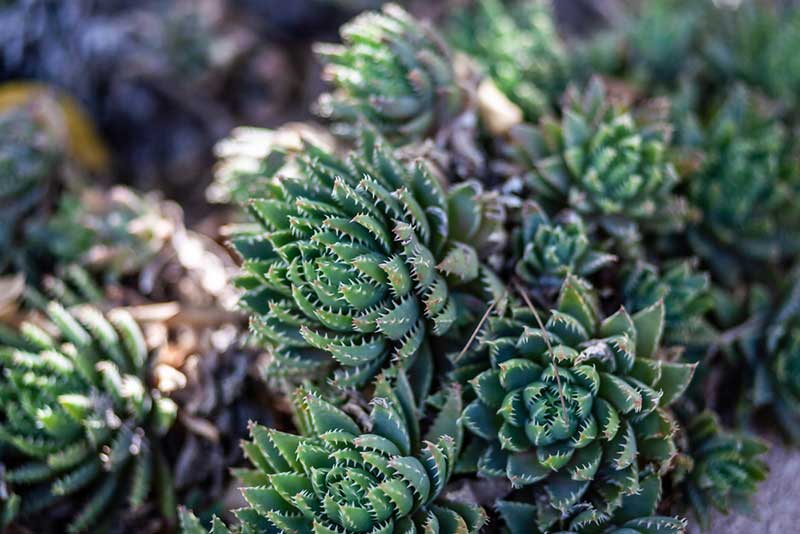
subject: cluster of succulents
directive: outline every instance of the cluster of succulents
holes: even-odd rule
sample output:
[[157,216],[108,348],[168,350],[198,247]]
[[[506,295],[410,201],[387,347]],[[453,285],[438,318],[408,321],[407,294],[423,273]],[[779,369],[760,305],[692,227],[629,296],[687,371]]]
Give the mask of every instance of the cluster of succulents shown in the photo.
[[668,121],[668,110],[663,101],[654,101],[631,110],[621,95],[613,95],[599,78],[593,78],[582,92],[573,85],[565,95],[560,117],[546,116],[537,124],[521,124],[511,129],[508,150],[516,164],[515,173],[523,178],[529,194],[551,212],[558,212],[560,207],[569,207],[599,227],[619,244],[615,247],[622,253],[628,254],[638,245],[643,233],[661,233],[682,228],[686,211],[683,201],[674,192],[680,178],[669,156],[671,126]]
[[[442,23],[444,33],[395,4],[358,15],[341,29],[342,43],[315,48],[332,88],[315,105],[324,125],[290,123],[276,130],[238,128],[216,149],[221,160],[207,198],[225,205],[226,237],[240,267],[213,241],[186,227],[180,206],[132,189],[64,184],[56,174],[77,155],[51,145],[36,121],[0,116],[0,163],[13,178],[0,183],[1,228],[11,236],[1,243],[2,287],[13,287],[17,305],[0,313],[0,414],[0,524],[49,531],[59,522],[73,532],[177,530],[185,534],[336,533],[686,534],[690,514],[706,529],[715,513],[743,511],[769,471],[754,421],[775,421],[788,439],[800,440],[800,170],[792,134],[797,127],[788,54],[800,12],[757,14],[752,7],[658,0],[585,42],[558,33],[551,4],[545,0],[479,0]],[[210,45],[187,18],[163,35],[165,55],[192,85],[204,77]],[[11,239],[40,248],[35,275],[17,260]],[[704,31],[699,16],[717,14],[721,23]],[[19,218],[35,209],[46,210],[34,223]]]

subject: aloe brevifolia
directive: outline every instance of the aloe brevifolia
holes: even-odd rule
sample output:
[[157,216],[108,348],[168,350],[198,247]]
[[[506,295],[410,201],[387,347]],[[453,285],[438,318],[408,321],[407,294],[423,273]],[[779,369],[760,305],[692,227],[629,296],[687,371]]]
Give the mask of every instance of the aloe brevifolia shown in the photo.
[[[249,506],[235,512],[243,532],[338,532],[342,534],[368,532],[401,533],[406,532],[477,533],[486,521],[485,512],[478,506],[445,500],[440,496],[453,471],[460,446],[462,430],[456,421],[461,404],[459,393],[453,390],[422,441],[412,390],[403,373],[392,372],[377,379],[368,419],[360,424],[339,408],[310,391],[300,390],[296,396],[301,435],[293,435],[256,425],[251,428],[253,440],[242,445],[254,468],[238,471],[245,487],[241,490]],[[194,534],[204,532],[190,516],[183,514],[184,534]],[[227,532],[217,520],[213,532]]]
[[[159,456],[158,440],[171,426],[176,410],[173,402],[148,389],[145,374],[148,354],[143,335],[130,315],[118,309],[105,315],[92,307],[84,306],[68,309],[52,301],[45,310],[51,324],[45,329],[33,324],[23,324],[15,346],[0,346],[0,356],[4,365],[0,391],[2,417],[0,440],[5,446],[1,459],[6,468],[4,481],[21,499],[21,515],[29,515],[51,507],[60,500],[74,496],[80,504],[66,527],[69,532],[89,531],[113,519],[107,515],[111,508],[120,505],[135,509],[143,505],[150,496],[155,482],[168,494],[170,490],[162,485],[168,481],[167,470]],[[168,501],[163,501],[165,515],[173,514]]]
[[570,513],[550,518],[548,526],[542,526],[542,510],[532,503],[509,501],[500,501],[497,505],[498,512],[512,534],[547,534],[551,533],[564,534],[685,534],[687,525],[685,519],[655,515],[662,495],[661,480],[657,474],[649,473],[640,479],[638,492],[624,496],[618,509],[611,515],[599,514],[589,506],[580,506]]
[[508,7],[498,0],[479,0],[472,9],[457,10],[451,25],[450,38],[454,46],[475,58],[487,72],[501,91],[513,102],[521,108],[527,119],[534,120],[551,111],[566,86],[567,65],[565,47],[556,29],[551,2],[547,0],[531,0]]
[[800,168],[791,136],[770,110],[769,103],[742,87],[737,87],[711,120],[700,148],[706,154],[702,164],[688,180],[689,198],[693,206],[702,216],[700,221],[689,228],[690,243],[698,256],[705,260],[720,280],[733,287],[746,275],[755,276],[763,275],[764,268],[783,260],[800,250],[800,211],[797,200],[800,196]]
[[516,274],[535,289],[542,292],[546,296],[553,296],[557,294],[566,276],[572,274],[586,278],[615,261],[615,256],[595,249],[586,231],[582,218],[573,212],[563,212],[555,221],[551,220],[537,203],[530,201],[523,204],[521,225],[514,238],[516,263],[514,269]]
[[486,445],[477,463],[478,471],[486,476],[507,478],[515,487],[530,486],[542,490],[542,529],[549,528],[549,520],[581,509],[582,514],[608,515],[618,509],[624,496],[638,493],[640,475],[649,469],[662,470],[677,452],[673,437],[677,426],[666,408],[682,394],[693,377],[694,365],[668,362],[657,358],[664,320],[664,305],[661,301],[631,317],[624,309],[601,321],[593,292],[583,281],[571,275],[564,281],[556,308],[544,315],[541,329],[534,308],[517,308],[511,316],[491,319],[480,352],[490,367],[469,381],[477,398],[465,408],[462,418],[467,429]]
[[318,45],[316,50],[325,65],[325,74],[336,86],[336,92],[323,95],[318,104],[319,114],[334,121],[333,131],[341,136],[356,137],[359,118],[367,120],[390,141],[403,143],[423,139],[437,131],[455,117],[464,108],[466,96],[457,79],[452,59],[446,45],[436,31],[425,22],[415,19],[396,4],[386,4],[380,12],[366,12],[341,28],[341,35],[345,45]]
[[707,273],[697,271],[693,260],[675,260],[664,264],[661,269],[652,264],[640,261],[626,267],[620,289],[626,307],[632,312],[637,312],[655,304],[663,298],[665,310],[665,324],[664,339],[667,344],[689,347],[705,347],[714,341],[716,334],[706,315],[714,306],[710,288],[710,279]]
[[654,102],[647,108],[633,110],[610,98],[603,82],[594,77],[582,93],[572,86],[565,95],[561,119],[545,117],[538,126],[523,124],[510,129],[509,151],[531,192],[547,211],[553,213],[569,207],[593,224],[597,224],[618,242],[623,252],[628,251],[639,241],[642,231],[663,233],[682,227],[684,216],[684,203],[672,192],[678,182],[678,176],[669,158],[670,129],[667,120],[667,107],[661,102]]
[[242,301],[253,313],[252,329],[272,350],[271,376],[294,376],[304,379],[323,377],[332,370],[335,385],[349,387],[367,384],[391,359],[412,370],[415,386],[423,392],[433,376],[428,341],[431,336],[442,336],[458,326],[466,311],[463,288],[480,292],[484,280],[493,276],[480,265],[481,244],[490,242],[502,222],[484,207],[478,183],[462,183],[446,191],[421,160],[409,166],[395,158],[390,148],[369,129],[362,130],[358,149],[343,160],[309,144],[296,161],[298,175],[273,180],[264,191],[264,197],[251,199],[249,207],[260,228],[233,241],[244,260],[245,273],[237,282],[245,291]]
[[689,442],[688,451],[691,465],[687,472],[681,469],[676,470],[678,479],[691,507],[704,528],[709,528],[711,508],[715,508],[725,513],[748,508],[750,499],[755,493],[759,483],[766,479],[769,470],[762,456],[767,450],[766,444],[761,440],[753,436],[724,430],[717,415],[708,410],[695,416],[689,423],[686,430]]

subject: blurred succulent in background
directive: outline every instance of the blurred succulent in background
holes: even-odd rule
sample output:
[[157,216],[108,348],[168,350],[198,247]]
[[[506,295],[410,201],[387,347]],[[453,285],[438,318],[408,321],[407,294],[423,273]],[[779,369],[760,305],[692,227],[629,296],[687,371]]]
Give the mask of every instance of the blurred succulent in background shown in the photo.
[[[251,428],[252,440],[242,445],[254,468],[238,471],[244,485],[242,492],[249,505],[235,512],[245,531],[273,530],[277,532],[313,531],[362,532],[414,532],[428,529],[446,534],[476,534],[486,521],[485,512],[478,506],[444,500],[440,496],[453,471],[461,440],[461,430],[456,421],[461,404],[459,394],[453,394],[435,418],[423,441],[421,439],[415,400],[405,376],[401,372],[394,376],[377,378],[369,416],[361,423],[313,392],[302,390],[296,394],[301,435],[293,435],[256,425]],[[193,522],[187,517],[184,524]]]
[[77,188],[89,171],[101,172],[107,167],[107,154],[77,103],[53,89],[35,83],[7,83],[0,86],[0,251],[0,273],[11,267],[28,272],[35,270],[28,254],[36,254],[27,243],[23,243],[32,226],[50,214],[61,190],[68,187]]
[[503,93],[522,110],[526,119],[535,120],[553,109],[566,86],[566,57],[565,46],[556,29],[550,0],[534,0],[518,3],[509,7],[499,0],[479,0],[472,9],[461,9],[453,16],[449,36],[455,48],[463,51],[475,58]]
[[175,232],[175,226],[171,218],[162,211],[164,204],[157,194],[140,195],[125,187],[117,186],[107,192],[89,188],[76,195],[65,195],[62,199],[58,210],[52,217],[42,238],[48,240],[51,252],[61,263],[79,263],[112,278],[139,272],[160,252]]
[[170,501],[169,474],[161,456],[159,441],[173,423],[176,411],[175,403],[147,387],[146,369],[148,353],[142,333],[132,317],[119,309],[104,315],[94,308],[83,306],[69,310],[52,301],[46,308],[50,330],[55,329],[58,335],[52,336],[42,327],[29,323],[23,324],[19,346],[3,346],[0,351],[4,366],[0,392],[2,399],[2,421],[0,439],[7,447],[1,458],[6,469],[4,481],[21,497],[21,516],[29,516],[54,507],[55,503],[69,497],[79,498],[81,503],[73,512],[67,527],[68,532],[91,531],[99,525],[116,521],[107,511],[114,505],[137,509],[150,499],[160,499],[165,517],[175,514]]
[[686,429],[689,444],[687,453],[692,460],[688,472],[676,471],[676,478],[682,485],[690,506],[705,530],[710,527],[710,512],[714,508],[726,514],[749,509],[749,500],[755,494],[759,483],[767,478],[768,468],[762,457],[767,450],[766,443],[751,435],[730,432],[723,429],[715,413],[708,411],[704,411],[693,418]]
[[345,45],[319,45],[316,50],[325,65],[325,75],[335,86],[335,92],[322,95],[318,105],[320,115],[333,121],[332,132],[352,139],[357,135],[359,119],[365,119],[390,141],[402,143],[423,139],[434,134],[451,121],[464,109],[467,95],[459,84],[450,53],[442,39],[428,23],[415,19],[396,4],[387,4],[381,11],[364,13],[342,27],[341,35]]
[[275,376],[321,377],[333,371],[333,383],[346,388],[368,383],[391,359],[417,371],[410,373],[420,393],[430,381],[432,371],[428,345],[429,335],[442,336],[459,323],[466,313],[458,289],[470,283],[479,291],[488,273],[481,265],[478,251],[493,239],[504,221],[489,219],[495,214],[484,212],[478,183],[463,183],[446,192],[421,160],[410,166],[394,158],[391,149],[369,129],[362,130],[358,150],[343,160],[309,144],[297,161],[299,175],[284,176],[265,187],[261,197],[252,198],[248,207],[261,228],[233,239],[244,261],[244,273],[237,282],[245,291],[242,302],[252,313],[252,331],[270,347],[273,361],[269,372]]
[[800,169],[791,137],[783,126],[770,113],[768,104],[740,86],[733,92],[708,125],[702,147],[705,157],[696,172],[687,179],[689,201],[701,216],[699,223],[690,226],[688,236],[695,253],[705,261],[717,277],[733,288],[745,273],[754,276],[765,276],[764,267],[786,258],[800,250],[800,209],[798,203],[800,188]]
[[29,241],[48,254],[58,268],[78,264],[104,282],[123,286],[138,300],[162,301],[175,300],[190,306],[232,308],[237,300],[236,291],[227,284],[236,268],[231,255],[212,239],[185,227],[181,208],[177,204],[165,200],[157,193],[142,194],[123,186],[116,186],[108,190],[85,188],[80,193],[63,195],[56,213],[42,225],[35,225]]
[[249,199],[261,193],[279,172],[293,173],[297,170],[292,167],[294,157],[303,152],[304,143],[308,142],[328,151],[333,151],[337,145],[327,130],[308,123],[288,123],[275,130],[246,127],[235,128],[228,137],[217,144],[215,151],[220,160],[216,168],[214,181],[207,190],[207,199],[216,203],[245,205]]
[[538,127],[521,125],[512,129],[510,150],[531,192],[548,212],[553,213],[570,207],[590,223],[600,225],[625,252],[637,245],[643,231],[664,233],[682,227],[685,211],[681,201],[672,191],[678,182],[678,176],[669,158],[670,129],[667,120],[668,107],[659,101],[637,112],[612,99],[600,78],[593,78],[583,93],[571,88],[566,95],[561,119],[545,118]]
[[704,50],[713,74],[712,80],[723,86],[734,81],[744,82],[774,97],[785,99],[784,103],[793,107],[797,101],[797,91],[800,86],[800,68],[795,51],[800,39],[800,15],[794,6],[779,2],[762,2],[755,0],[743,0],[733,7],[719,6],[711,15],[715,17],[715,31],[709,33]]
[[745,346],[745,350],[750,349],[750,361],[756,363],[756,369],[753,400],[756,407],[770,408],[782,430],[793,442],[800,442],[800,282],[796,272],[791,280],[794,285],[788,290],[782,303],[767,327],[764,344]]
[[514,238],[516,263],[513,271],[534,290],[541,291],[545,297],[545,302],[549,302],[559,291],[565,278],[571,273],[585,279],[602,268],[611,264],[616,260],[615,256],[593,249],[582,219],[577,214],[570,212],[563,213],[553,222],[536,203],[529,201],[524,204],[522,210],[522,224]]
[[545,534],[557,531],[560,534],[686,534],[687,522],[683,519],[656,515],[661,495],[661,480],[657,474],[647,474],[640,479],[638,492],[624,496],[618,509],[611,516],[598,514],[588,506],[578,507],[573,512],[562,517],[549,517],[550,526],[540,527],[542,520],[542,512],[536,505],[522,502],[508,501],[500,501],[497,505],[498,512],[509,530],[510,534]]
[[708,274],[696,270],[695,262],[688,260],[677,260],[664,263],[661,270],[654,265],[640,261],[627,268],[621,290],[626,307],[632,314],[645,309],[663,300],[665,311],[665,322],[664,339],[667,344],[685,346],[706,346],[713,342],[717,335],[706,317],[707,313],[715,306],[710,291],[710,282]]
[[538,527],[547,532],[557,518],[579,512],[582,516],[607,517],[620,507],[624,497],[640,492],[640,473],[651,467],[658,471],[666,469],[677,451],[673,437],[677,426],[666,407],[680,397],[691,381],[696,366],[657,359],[664,319],[664,307],[661,301],[631,317],[624,309],[601,321],[594,292],[582,280],[570,275],[564,281],[556,308],[547,313],[542,331],[533,308],[516,308],[511,317],[492,318],[482,341],[482,352],[491,367],[470,381],[477,398],[465,408],[462,418],[467,429],[487,444],[477,464],[479,472],[487,476],[508,478],[515,487],[530,486],[542,490]]
[[594,74],[608,75],[625,79],[652,92],[661,89],[674,87],[681,78],[691,75],[703,65],[700,51],[702,36],[700,32],[703,17],[708,11],[702,3],[689,0],[651,0],[646,2],[639,2],[628,11],[621,12],[620,20],[612,21],[612,28],[603,29],[586,39],[576,43],[571,59],[574,76],[585,79]]

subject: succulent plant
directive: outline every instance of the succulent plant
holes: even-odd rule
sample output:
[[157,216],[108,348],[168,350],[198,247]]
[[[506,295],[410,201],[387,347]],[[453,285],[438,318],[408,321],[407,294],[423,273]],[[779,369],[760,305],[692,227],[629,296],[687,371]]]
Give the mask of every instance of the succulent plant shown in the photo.
[[343,411],[311,391],[301,389],[296,396],[302,435],[293,435],[256,425],[251,428],[252,440],[242,446],[255,468],[238,471],[244,484],[242,492],[249,506],[236,512],[243,532],[381,532],[391,533],[429,531],[448,533],[477,533],[486,521],[485,512],[478,506],[447,501],[440,496],[453,471],[460,444],[462,431],[457,423],[457,414],[461,406],[459,393],[454,392],[434,420],[425,439],[421,442],[414,398],[408,383],[401,371],[389,377],[381,375],[377,380],[368,420],[360,424]]
[[664,338],[665,342],[672,345],[695,346],[706,346],[715,339],[715,331],[705,316],[713,308],[714,303],[710,290],[710,281],[707,273],[697,271],[692,260],[675,260],[664,264],[661,270],[652,264],[641,261],[627,267],[621,289],[626,308],[632,313],[648,308],[663,299],[665,310],[665,323]]
[[587,506],[596,514],[608,515],[618,508],[623,496],[637,493],[640,469],[665,469],[677,451],[673,438],[676,425],[666,407],[682,395],[692,378],[696,366],[657,359],[664,320],[663,301],[630,317],[624,308],[601,322],[594,293],[584,282],[570,274],[563,284],[556,308],[547,313],[542,331],[532,308],[515,308],[511,317],[493,318],[481,343],[491,366],[470,381],[477,398],[465,408],[462,418],[467,429],[487,444],[477,466],[480,473],[493,477],[506,477],[516,487],[532,485],[545,491],[542,502],[553,509],[556,516]]
[[748,508],[750,499],[756,491],[759,483],[766,479],[768,468],[762,457],[767,450],[766,443],[752,435],[729,432],[722,428],[717,415],[709,411],[704,411],[693,418],[686,428],[689,444],[687,452],[691,459],[691,470],[683,475],[682,485],[691,507],[704,528],[708,529],[710,525],[710,510],[715,508],[726,514],[734,511]]
[[641,230],[664,232],[681,227],[683,216],[681,202],[672,192],[678,181],[677,173],[668,158],[669,130],[664,105],[656,103],[645,113],[637,114],[609,98],[604,83],[594,77],[582,94],[572,87],[566,94],[561,121],[546,117],[538,127],[521,125],[511,129],[511,150],[532,193],[549,213],[569,207],[592,223],[596,223],[627,248],[639,241]]
[[464,108],[465,96],[458,82],[448,48],[436,31],[425,22],[415,19],[398,5],[387,3],[380,12],[368,12],[360,15],[340,29],[344,45],[320,45],[316,50],[325,65],[325,74],[336,86],[335,92],[323,95],[318,104],[318,113],[334,122],[332,129],[335,134],[353,138],[357,135],[359,119],[366,119],[389,141],[402,143],[422,139],[431,135],[455,117]]
[[615,256],[593,249],[584,224],[580,216],[572,212],[562,213],[557,220],[552,222],[545,212],[536,203],[529,201],[522,206],[522,223],[515,238],[515,273],[532,287],[540,289],[547,295],[557,294],[566,276],[572,274],[585,278],[615,261]]
[[78,194],[63,195],[59,207],[38,239],[46,240],[50,253],[62,264],[78,263],[96,271],[102,271],[106,277],[113,278],[140,272],[166,245],[175,232],[174,214],[165,213],[166,204],[155,193],[144,195],[122,186],[117,186],[106,192],[88,187]]
[[[557,534],[685,534],[687,525],[685,519],[655,515],[662,494],[660,478],[655,474],[647,474],[638,481],[639,490],[635,493],[624,496],[620,506],[612,515],[599,514],[589,506],[578,507],[572,513],[559,517],[547,517],[546,526],[541,527],[543,510],[530,503],[510,501],[500,501],[496,507],[510,534],[545,534],[557,532]],[[545,516],[549,513],[544,509]]]
[[237,284],[246,290],[241,302],[253,312],[252,329],[271,349],[273,363],[269,373],[303,378],[323,377],[332,370],[335,385],[347,387],[366,384],[392,359],[407,368],[417,366],[413,375],[424,383],[430,381],[431,363],[427,345],[430,336],[442,336],[457,325],[465,310],[458,287],[481,286],[483,278],[493,276],[481,266],[478,251],[503,222],[484,212],[478,183],[461,183],[446,192],[421,161],[409,166],[396,159],[382,140],[365,128],[359,142],[360,150],[343,160],[309,144],[297,162],[299,175],[277,179],[264,189],[262,198],[253,198],[248,206],[261,228],[233,240],[243,258],[245,272]]
[[735,286],[744,274],[764,274],[764,267],[779,261],[800,250],[800,211],[797,207],[800,190],[800,171],[789,134],[782,125],[771,116],[765,103],[740,86],[734,91],[709,124],[703,144],[705,159],[695,174],[688,178],[689,201],[702,216],[700,221],[689,228],[690,242],[696,254],[704,259],[717,277],[730,286]]
[[767,326],[762,339],[746,340],[742,345],[749,362],[755,366],[754,394],[753,401],[756,408],[770,408],[784,433],[794,442],[800,442],[800,370],[800,303],[800,282],[796,272],[792,277],[793,286],[788,290],[782,303]]
[[[52,301],[45,307],[48,318],[57,335],[52,336],[43,328],[30,323],[23,324],[19,346],[3,346],[0,353],[4,365],[0,391],[2,399],[2,422],[0,426],[0,440],[5,446],[1,458],[6,468],[4,480],[21,499],[21,516],[41,511],[68,497],[79,498],[80,502],[66,528],[70,532],[87,532],[101,522],[113,521],[107,511],[114,506],[141,507],[152,494],[154,484],[162,487],[168,475],[160,457],[159,439],[171,426],[176,410],[173,402],[148,389],[145,374],[148,355],[142,332],[129,314],[117,309],[105,315],[93,308],[83,305],[69,310]],[[163,501],[165,515],[173,513],[167,501]]]
[[218,143],[214,150],[220,160],[215,173],[214,181],[207,190],[207,197],[211,202],[244,205],[251,198],[257,195],[279,172],[283,172],[285,166],[291,166],[293,158],[304,150],[303,140],[310,140],[317,146],[330,150],[335,147],[335,142],[325,129],[304,123],[289,123],[275,130],[250,127],[239,127],[234,129],[229,136]]
[[41,207],[45,198],[54,187],[53,178],[63,154],[57,142],[46,128],[46,115],[37,112],[37,108],[24,106],[5,110],[0,113],[0,193],[0,251],[0,272],[4,271],[14,262],[23,261],[22,254],[14,254],[13,244],[17,243],[26,229],[25,222],[31,214]]
[[683,0],[653,0],[641,3],[622,13],[609,29],[600,31],[577,43],[575,51],[572,55],[573,71],[578,78],[587,78],[592,74],[608,75],[627,80],[652,92],[666,87],[671,88],[681,79],[697,70],[702,64],[700,49],[702,16],[707,14],[700,3]]
[[64,188],[81,186],[82,176],[90,171],[101,171],[105,166],[107,157],[88,120],[73,100],[51,88],[35,83],[12,82],[0,85],[0,251],[0,274],[11,267],[28,274],[37,274],[36,263],[42,252],[29,239],[31,230],[49,216],[57,197]]
[[550,0],[535,0],[519,3],[510,7],[497,0],[480,0],[474,8],[461,10],[454,17],[451,25],[450,38],[455,48],[460,49],[476,59],[492,78],[497,86],[508,98],[522,109],[526,119],[534,120],[551,111],[566,86],[566,58],[565,47],[557,31]]
[[794,51],[800,39],[800,13],[794,5],[743,0],[733,7],[720,5],[710,15],[716,18],[715,31],[709,33],[705,46],[704,52],[716,82],[726,84],[738,81],[757,88],[773,97],[785,99],[785,104],[795,107],[797,91],[800,83],[800,68]]

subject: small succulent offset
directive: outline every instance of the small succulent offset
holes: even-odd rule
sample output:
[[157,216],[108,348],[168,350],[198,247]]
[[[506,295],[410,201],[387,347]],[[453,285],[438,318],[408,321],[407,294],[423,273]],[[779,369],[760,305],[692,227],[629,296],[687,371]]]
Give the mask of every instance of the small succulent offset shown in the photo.
[[767,103],[742,87],[738,87],[719,110],[708,126],[702,148],[705,158],[697,172],[688,179],[689,200],[702,216],[702,220],[689,228],[690,241],[697,255],[705,259],[717,276],[729,285],[734,285],[751,265],[750,271],[763,272],[763,265],[779,261],[800,250],[800,210],[797,205],[800,194],[800,170],[790,136],[783,125],[772,116]]
[[[313,392],[302,390],[296,394],[302,435],[293,435],[256,425],[251,427],[252,441],[244,443],[244,450],[255,468],[238,470],[244,484],[242,492],[249,506],[235,512],[244,532],[315,532],[368,533],[439,532],[443,534],[476,534],[486,521],[486,514],[479,506],[447,501],[440,496],[453,471],[460,445],[461,431],[456,419],[461,403],[456,391],[435,419],[424,441],[420,441],[420,431],[411,387],[401,372],[391,377],[381,376],[377,379],[368,420],[359,424],[346,413]],[[219,522],[214,526],[224,532]]]
[[610,98],[602,81],[594,77],[582,94],[573,87],[565,95],[562,119],[544,118],[539,126],[520,125],[511,129],[511,150],[532,193],[548,212],[553,213],[569,207],[591,222],[597,224],[626,248],[638,242],[642,229],[661,233],[681,227],[684,216],[680,200],[671,192],[678,182],[678,176],[669,158],[670,129],[666,120],[667,106],[655,101],[649,109],[636,113]]
[[[135,509],[146,503],[155,484],[161,485],[165,476],[157,441],[170,427],[176,415],[176,404],[147,389],[145,374],[148,353],[142,332],[129,314],[117,309],[104,315],[95,308],[84,306],[67,309],[54,301],[46,306],[47,316],[58,334],[52,336],[43,328],[30,323],[22,324],[18,346],[0,346],[0,356],[4,365],[0,391],[2,418],[0,425],[0,441],[7,446],[2,452],[2,461],[6,468],[3,481],[21,498],[20,514],[24,516],[46,509],[61,499],[72,497],[82,502],[66,527],[69,532],[84,532],[113,519],[105,515],[111,507],[124,506]],[[165,508],[165,515],[175,512]]]
[[544,528],[537,526],[541,521],[541,510],[534,504],[511,501],[500,501],[497,505],[498,512],[512,534],[547,534],[557,532],[557,534],[685,534],[687,526],[685,519],[656,515],[661,495],[661,481],[658,475],[651,473],[642,477],[638,484],[639,488],[638,492],[624,496],[618,509],[611,515],[599,515],[589,507],[579,507],[573,512],[553,520],[553,525]]
[[467,429],[487,444],[478,462],[478,471],[487,476],[508,478],[515,487],[530,486],[544,490],[540,505],[551,511],[541,511],[542,522],[579,509],[602,517],[613,513],[620,505],[623,497],[639,492],[640,471],[665,469],[677,451],[673,436],[677,427],[666,407],[682,395],[692,378],[695,365],[672,363],[656,358],[664,322],[663,301],[631,317],[623,308],[601,322],[594,293],[583,281],[571,275],[565,279],[556,307],[544,319],[544,331],[539,326],[532,308],[517,308],[511,318],[496,318],[482,341],[492,367],[470,381],[477,398],[465,408],[462,418]]
[[341,35],[345,45],[319,45],[316,50],[325,65],[325,75],[336,85],[336,91],[323,95],[318,104],[318,113],[334,121],[332,132],[347,137],[355,137],[358,132],[357,124],[361,118],[369,121],[387,140],[403,143],[423,139],[445,125],[461,111],[465,103],[465,95],[457,80],[452,59],[446,45],[437,32],[424,21],[417,20],[396,4],[386,4],[380,12],[366,12],[341,28]]
[[459,305],[458,286],[482,288],[484,276],[490,276],[481,265],[477,251],[503,223],[484,211],[478,183],[462,183],[446,191],[421,160],[409,166],[395,158],[390,147],[370,130],[363,129],[358,148],[344,160],[308,144],[297,160],[298,176],[277,177],[264,191],[264,198],[253,198],[248,205],[260,228],[233,241],[244,260],[245,273],[237,282],[246,291],[241,301],[254,312],[251,329],[272,348],[272,376],[321,377],[333,370],[333,382],[342,388],[365,385],[392,359],[408,369],[417,364],[422,382],[429,382],[432,369],[427,344],[429,335],[442,336],[458,323],[465,307]]
[[763,344],[758,344],[753,352],[765,351],[757,354],[758,358],[752,358],[756,363],[754,402],[756,407],[765,407],[771,410],[784,433],[794,442],[800,442],[800,283],[795,273],[793,286],[789,291],[784,301],[768,326]]
[[565,46],[557,32],[550,0],[532,0],[508,7],[498,0],[479,0],[473,11],[466,9],[454,17],[450,38],[456,48],[462,50],[476,59],[494,81],[498,88],[513,102],[520,107],[528,120],[535,120],[554,109],[558,99],[566,86],[566,59]]
[[95,271],[102,271],[106,277],[114,278],[138,272],[162,250],[175,232],[174,214],[166,213],[167,204],[156,194],[142,195],[126,187],[118,186],[108,191],[86,188],[79,194],[68,194],[63,196],[59,206],[39,238],[45,240],[50,253],[61,263],[77,263]]
[[766,444],[761,440],[753,436],[729,432],[722,428],[717,416],[712,412],[706,411],[697,415],[688,425],[686,430],[689,442],[688,452],[691,457],[692,466],[688,473],[683,474],[682,486],[688,497],[688,502],[704,528],[708,528],[711,509],[715,508],[724,513],[748,508],[750,499],[755,493],[760,482],[767,478],[768,468],[762,457],[767,450]]
[[529,201],[523,205],[521,226],[514,240],[515,248],[515,273],[533,289],[540,290],[546,296],[556,295],[567,275],[572,274],[586,278],[616,260],[615,256],[592,248],[592,244],[581,217],[572,212],[564,212],[553,222],[536,203]]
[[661,270],[652,264],[641,261],[637,262],[626,269],[621,290],[626,307],[633,313],[637,312],[653,305],[663,298],[665,310],[665,322],[664,339],[666,344],[688,346],[706,346],[715,339],[715,331],[705,316],[715,306],[710,289],[710,281],[708,273],[696,271],[693,260],[677,260],[665,263]]

